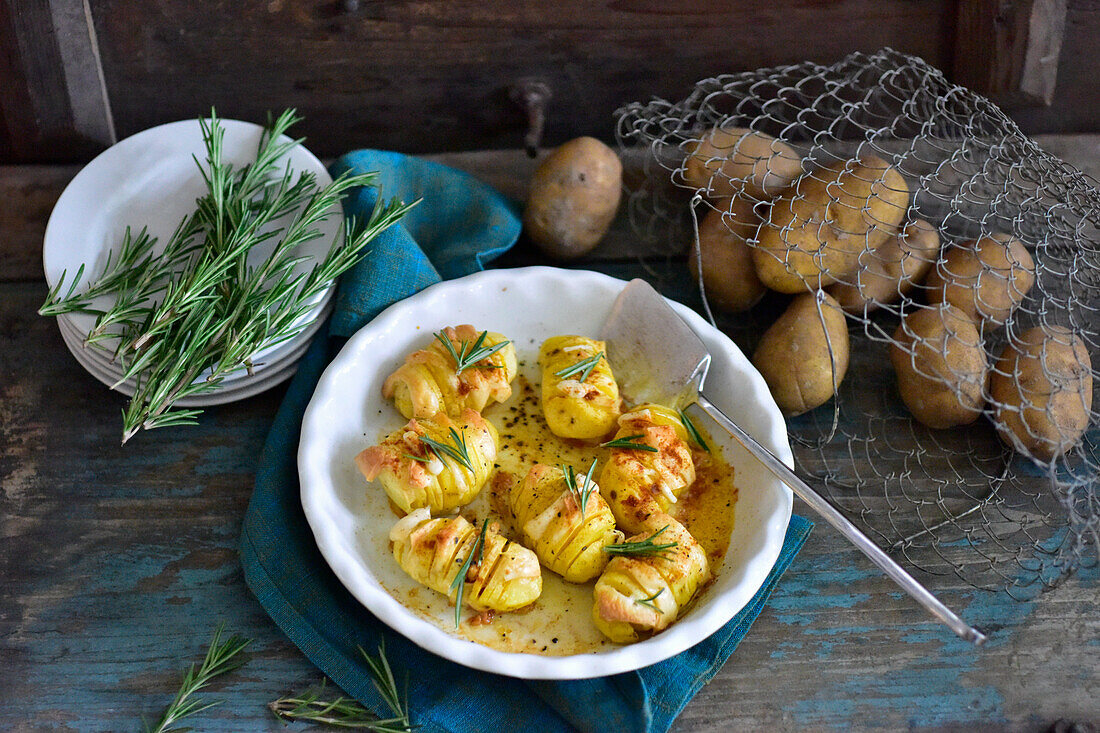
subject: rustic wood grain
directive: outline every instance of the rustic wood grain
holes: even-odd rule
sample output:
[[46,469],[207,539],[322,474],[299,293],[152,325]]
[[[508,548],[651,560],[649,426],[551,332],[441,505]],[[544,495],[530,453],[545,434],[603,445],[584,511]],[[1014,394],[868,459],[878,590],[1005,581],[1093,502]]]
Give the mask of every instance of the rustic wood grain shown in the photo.
[[334,155],[352,147],[380,147],[411,152],[520,147],[526,124],[524,113],[509,97],[508,88],[524,76],[544,79],[552,89],[544,144],[554,145],[582,133],[611,138],[613,110],[625,103],[657,96],[681,98],[697,80],[713,75],[811,59],[828,64],[855,50],[872,51],[888,46],[921,56],[944,69],[950,65],[951,49],[947,38],[953,3],[943,0],[844,0],[826,3],[805,0],[697,2],[559,2],[549,6],[537,0],[490,3],[473,0],[433,3],[399,0],[358,3],[355,12],[335,0],[269,0],[264,3],[107,0],[91,0],[115,119],[122,137],[161,122],[197,116],[215,105],[224,116],[257,119],[271,109],[296,106],[308,120],[303,129],[322,155]]
[[958,4],[953,71],[954,81],[1001,104],[1037,103],[1049,105],[1053,102],[1067,9],[1066,0],[978,0]]
[[[106,731],[138,728],[140,716],[154,717],[172,697],[180,670],[199,656],[217,620],[255,640],[245,669],[216,685],[212,697],[228,701],[194,721],[198,731],[287,730],[265,711],[266,701],[319,680],[318,673],[272,624],[244,586],[236,553],[241,520],[252,488],[257,457],[283,389],[208,411],[199,427],[157,430],[118,447],[120,397],[103,388],[68,355],[53,322],[33,314],[46,291],[36,272],[23,282],[5,276],[0,292],[0,729]],[[964,617],[993,633],[985,649],[971,649],[929,618],[832,529],[820,523],[737,653],[681,714],[676,731],[883,729],[1040,731],[1059,718],[1100,722],[1100,667],[1095,660],[1100,633],[1100,569],[1083,570],[1061,588],[1023,603],[973,590],[953,577],[930,579],[937,593]],[[519,151],[436,156],[521,199],[532,164]],[[0,168],[0,192],[46,192],[58,190],[72,169]],[[699,306],[682,258],[650,258],[646,265],[668,294]],[[572,267],[592,267],[620,277],[639,272],[623,222],[617,224],[620,245]],[[721,323],[746,349],[764,320],[784,303],[776,296],[747,318],[723,318]],[[1040,139],[1053,152],[1081,155],[1080,168],[1097,170],[1100,143],[1094,137]],[[48,206],[12,219],[20,199],[1,195],[0,229],[20,220],[26,231],[43,226]],[[521,244],[501,264],[544,263],[537,252]]]
[[6,162],[54,162],[87,158],[115,141],[115,132],[89,6],[85,0],[46,0],[42,2],[22,2],[3,0],[0,4],[0,62],[0,114],[7,131],[2,160]]

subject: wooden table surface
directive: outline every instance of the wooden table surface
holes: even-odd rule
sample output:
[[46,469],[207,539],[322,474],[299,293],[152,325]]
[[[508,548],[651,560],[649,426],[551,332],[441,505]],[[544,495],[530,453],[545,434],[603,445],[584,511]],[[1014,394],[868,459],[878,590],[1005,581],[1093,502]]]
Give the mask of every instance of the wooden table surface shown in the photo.
[[[124,448],[118,445],[120,397],[100,385],[68,354],[53,321],[34,314],[46,293],[39,264],[42,232],[54,200],[76,169],[65,167],[0,167],[0,583],[0,730],[134,730],[163,711],[178,685],[182,668],[199,657],[217,621],[253,640],[247,666],[214,686],[221,705],[194,718],[195,730],[285,730],[264,707],[269,700],[317,682],[321,675],[270,621],[244,585],[236,548],[259,452],[284,388],[206,412],[199,427],[162,429],[143,435]],[[1023,603],[940,577],[933,586],[965,618],[993,632],[985,648],[974,649],[934,622],[831,528],[820,522],[744,642],[714,680],[688,705],[674,728],[685,731],[905,728],[1045,731],[1057,720],[1100,722],[1100,571],[1084,570],[1056,590]],[[533,164],[516,151],[435,156],[469,171],[519,198]],[[1040,143],[1100,178],[1100,136],[1044,137]],[[630,233],[621,225],[584,265],[618,275],[636,264]],[[503,263],[516,266],[541,261],[522,243]],[[684,268],[681,258],[653,264],[674,284]],[[810,515],[798,501],[794,511]]]

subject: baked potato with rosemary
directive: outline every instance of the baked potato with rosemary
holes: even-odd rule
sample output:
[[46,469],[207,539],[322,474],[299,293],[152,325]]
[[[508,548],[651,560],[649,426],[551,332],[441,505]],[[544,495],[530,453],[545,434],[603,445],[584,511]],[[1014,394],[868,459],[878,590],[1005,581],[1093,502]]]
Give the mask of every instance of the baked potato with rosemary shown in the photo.
[[610,509],[600,494],[598,485],[587,476],[576,474],[572,469],[535,463],[522,481],[514,485],[509,493],[509,505],[524,544],[535,552],[543,565],[569,582],[582,583],[597,577],[608,561],[603,547],[621,540],[622,536],[615,528],[615,519]]
[[600,474],[599,484],[620,528],[632,534],[643,531],[653,516],[664,513],[695,480],[695,469],[686,431],[676,412],[654,405],[647,405],[620,418],[620,427],[613,440],[609,442],[610,454]]
[[481,412],[489,403],[506,401],[511,394],[511,383],[518,371],[514,345],[501,334],[478,330],[471,324],[445,328],[437,333],[428,348],[415,351],[383,382],[383,398],[392,399],[398,411],[406,418],[430,418],[442,411],[455,418],[468,408]]
[[620,399],[619,390],[606,356],[606,346],[604,342],[580,336],[565,335],[548,338],[541,346],[538,358],[541,374],[541,402],[544,416],[551,431],[560,437],[588,440],[602,437],[612,430],[620,413]]
[[[394,524],[389,534],[393,555],[399,566],[416,581],[446,596],[455,603],[461,591],[461,603],[477,611],[487,610],[507,612],[526,606],[538,599],[542,590],[542,576],[538,559],[532,551],[503,537],[496,526],[491,524],[482,530],[460,516],[449,518],[432,518],[427,507],[415,510]],[[465,579],[458,582],[459,572],[466,571]]]
[[378,479],[392,502],[405,513],[420,508],[428,508],[437,513],[451,510],[469,503],[483,487],[493,469],[499,446],[499,435],[495,427],[474,410],[466,408],[457,423],[442,412],[427,420],[412,419],[406,426],[386,437],[379,445],[368,448],[357,455],[354,460],[368,482]]
[[612,550],[621,550],[623,554],[615,553],[596,583],[594,590],[593,619],[596,627],[615,643],[630,643],[666,628],[674,622],[701,586],[709,580],[710,572],[706,553],[684,526],[665,513],[652,516],[643,531],[631,537],[620,546],[610,546]]

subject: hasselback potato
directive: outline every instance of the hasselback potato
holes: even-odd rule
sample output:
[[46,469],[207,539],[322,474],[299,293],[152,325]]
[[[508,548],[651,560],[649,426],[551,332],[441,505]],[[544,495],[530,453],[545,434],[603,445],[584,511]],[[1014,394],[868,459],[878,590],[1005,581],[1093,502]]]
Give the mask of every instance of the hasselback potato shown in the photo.
[[706,553],[681,523],[664,513],[652,516],[646,530],[627,539],[627,543],[676,544],[651,554],[617,555],[612,558],[595,584],[594,593],[593,620],[598,629],[615,643],[629,643],[662,630],[674,622],[701,586],[709,579],[710,573]]
[[556,336],[546,340],[541,346],[538,359],[542,377],[541,401],[544,416],[551,431],[561,437],[587,440],[602,437],[612,430],[620,413],[620,398],[619,391],[606,356],[605,342],[578,336]]
[[[426,349],[415,351],[406,358],[405,362],[386,379],[383,385],[383,396],[387,399],[393,398],[397,409],[407,418],[429,418],[442,410],[454,418],[468,408],[480,411],[492,402],[504,402],[511,394],[511,383],[517,372],[517,361],[514,345],[499,333],[479,332],[472,324],[444,328]],[[483,359],[471,358],[502,343],[507,344]],[[464,362],[459,365],[456,355]]]
[[483,546],[479,548],[480,527],[471,524],[461,516],[432,519],[427,508],[415,510],[395,524],[390,532],[393,554],[399,566],[415,580],[455,601],[460,584],[454,582],[471,553],[476,553],[468,567],[462,593],[462,603],[476,610],[511,611],[530,604],[538,598],[542,591],[541,569],[537,558],[532,551],[503,537],[494,525],[490,525],[485,533]]
[[663,407],[650,405],[623,416],[614,440],[620,443],[627,441],[640,447],[613,447],[600,475],[599,485],[621,529],[631,533],[642,532],[653,515],[665,512],[677,500],[680,493],[695,480],[695,470],[686,432],[677,413]]
[[584,474],[571,474],[577,493],[569,488],[566,474],[561,467],[536,464],[529,471],[523,481],[513,486],[509,494],[509,505],[525,545],[534,550],[544,566],[571,582],[583,583],[599,575],[608,561],[603,546],[619,541],[623,535],[615,530],[615,519],[593,480],[588,487]]
[[369,482],[378,479],[392,502],[405,512],[426,506],[434,512],[448,511],[470,502],[485,484],[493,468],[499,447],[499,435],[494,426],[473,409],[465,409],[457,423],[442,412],[427,420],[412,419],[406,426],[385,438],[381,444],[368,448],[356,456],[356,464]]

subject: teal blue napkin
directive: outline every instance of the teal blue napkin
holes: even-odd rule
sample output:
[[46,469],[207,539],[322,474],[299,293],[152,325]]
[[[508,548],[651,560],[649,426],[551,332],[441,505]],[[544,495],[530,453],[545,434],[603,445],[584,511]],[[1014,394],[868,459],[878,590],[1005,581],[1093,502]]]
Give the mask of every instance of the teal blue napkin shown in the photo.
[[[386,198],[425,199],[408,218],[376,238],[369,257],[343,279],[332,320],[322,328],[304,357],[277,414],[260,459],[255,488],[242,529],[241,556],[246,583],[273,620],[318,668],[348,693],[383,715],[388,712],[372,683],[357,646],[373,653],[383,640],[397,676],[409,675],[408,698],[414,721],[423,732],[446,731],[638,731],[664,733],[689,700],[714,676],[737,646],[809,534],[812,524],[799,516],[792,517],[780,557],[760,591],[723,629],[681,655],[638,671],[597,679],[565,682],[520,680],[474,671],[428,653],[391,630],[365,610],[336,579],[318,551],[300,505],[296,457],[302,416],[323,370],[349,336],[389,305],[438,281],[475,272],[514,245],[521,227],[514,206],[491,188],[456,170],[399,154],[368,150],[351,153],[334,163],[332,174],[381,170],[381,189]],[[366,216],[376,201],[375,190],[360,189],[344,203],[348,215]]]

